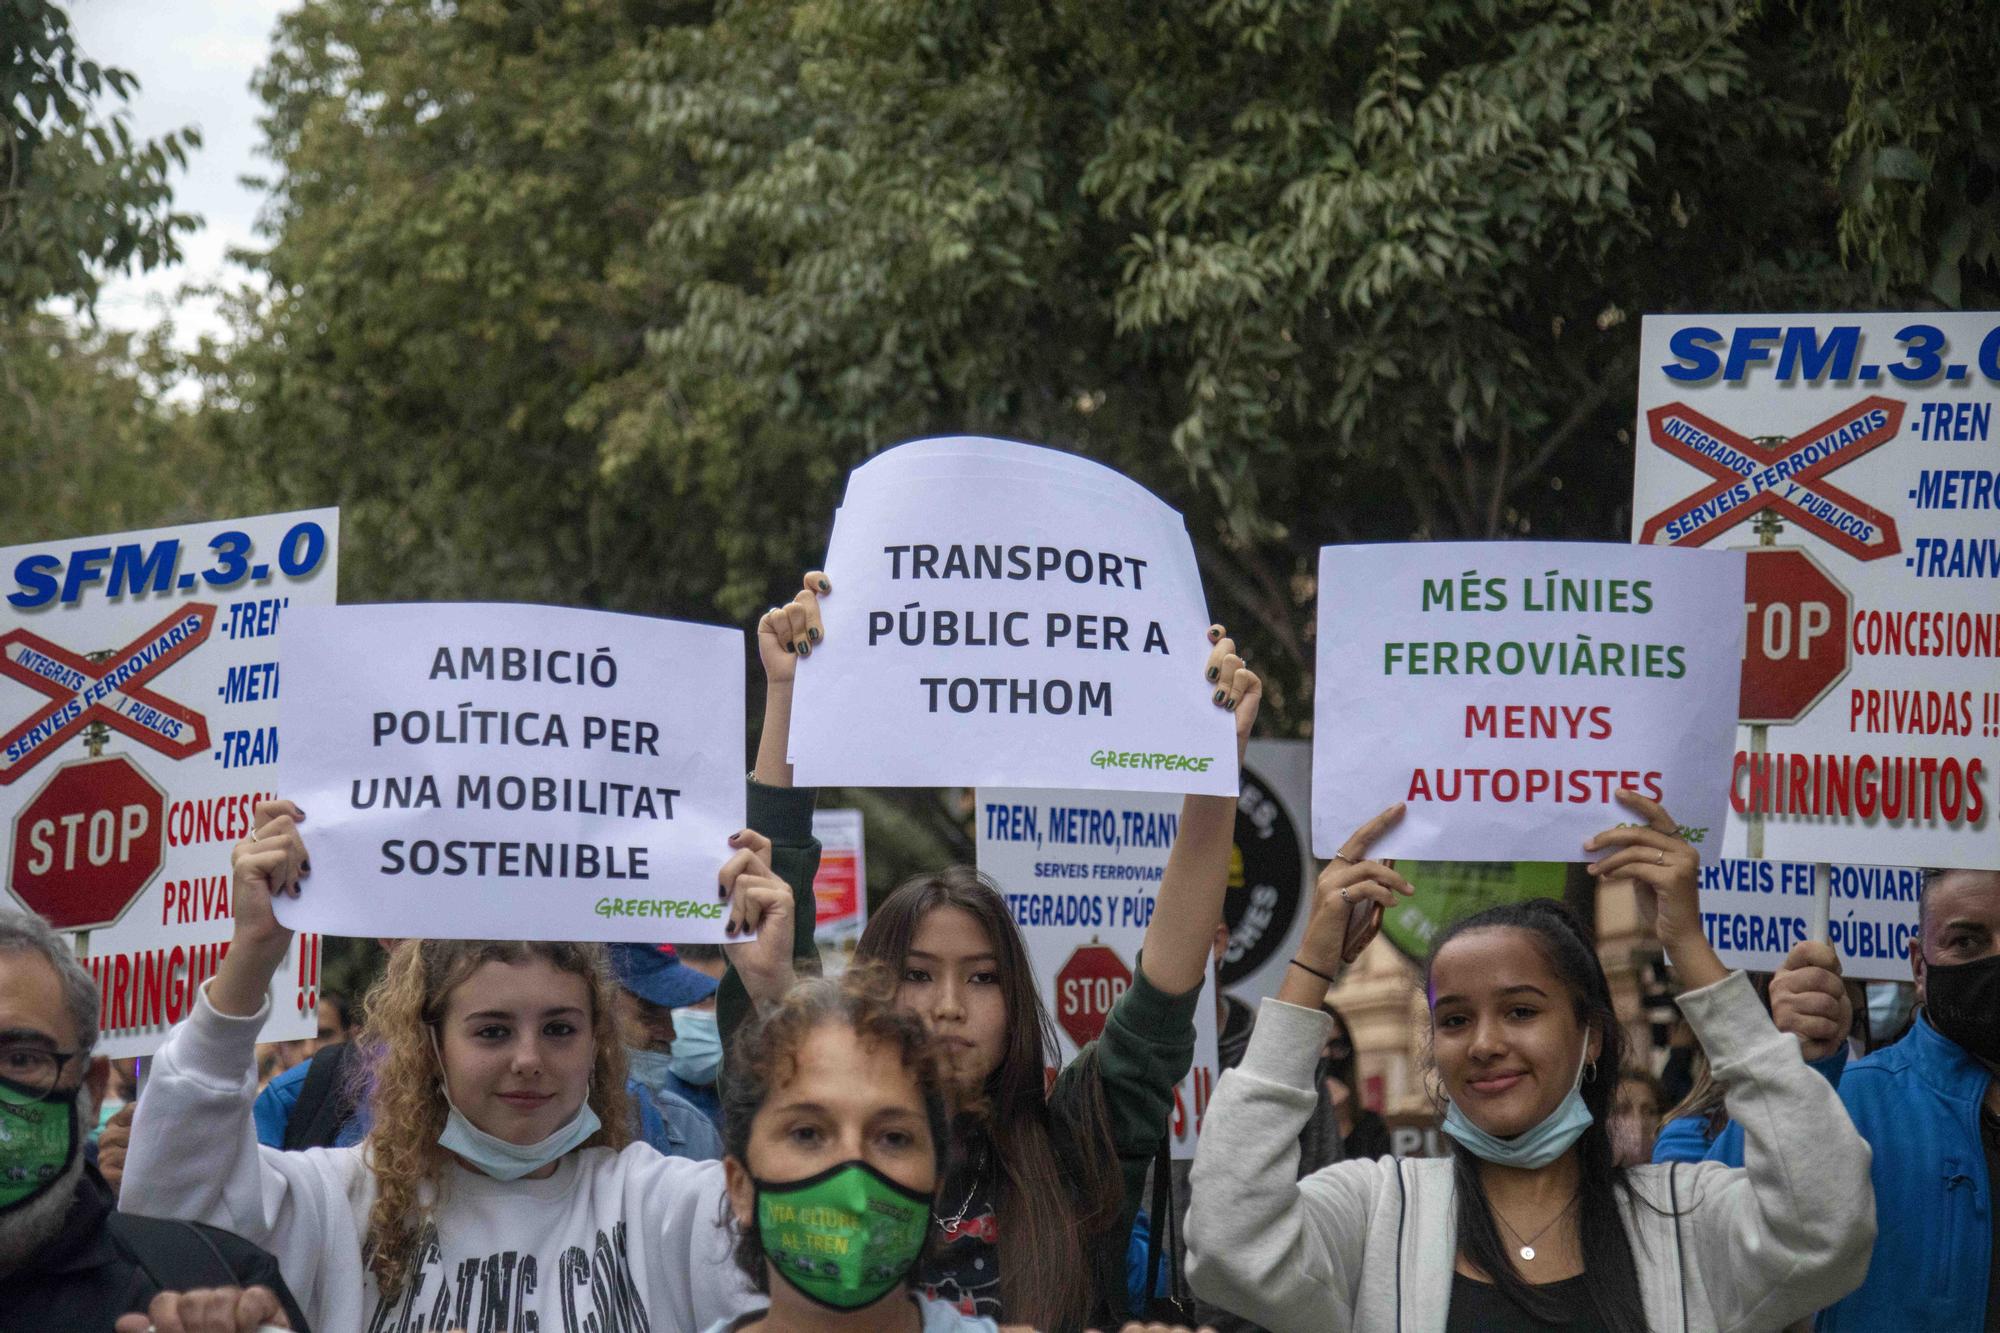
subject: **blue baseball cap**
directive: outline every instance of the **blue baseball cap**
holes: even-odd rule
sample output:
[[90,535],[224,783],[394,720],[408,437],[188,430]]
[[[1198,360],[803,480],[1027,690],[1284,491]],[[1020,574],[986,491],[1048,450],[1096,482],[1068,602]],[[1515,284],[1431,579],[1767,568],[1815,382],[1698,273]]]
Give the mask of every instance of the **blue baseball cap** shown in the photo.
[[718,981],[681,961],[671,944],[652,945],[629,943],[612,943],[609,948],[614,976],[623,987],[643,999],[665,1008],[681,1008],[697,1003],[711,996],[718,989]]

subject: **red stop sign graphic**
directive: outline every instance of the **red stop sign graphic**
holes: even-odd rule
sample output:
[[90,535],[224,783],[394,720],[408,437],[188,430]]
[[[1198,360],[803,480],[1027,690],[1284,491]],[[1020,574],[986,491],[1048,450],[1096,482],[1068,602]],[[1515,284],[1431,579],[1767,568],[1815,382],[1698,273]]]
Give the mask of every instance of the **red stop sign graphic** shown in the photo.
[[114,924],[162,870],[166,795],[135,763],[123,755],[72,762],[59,768],[15,816],[7,887],[28,908],[63,930],[90,930]]
[[1107,946],[1094,943],[1077,949],[1055,976],[1056,1021],[1079,1048],[1098,1037],[1114,1002],[1131,984],[1132,974],[1115,952]]
[[1850,662],[1849,627],[1852,607],[1849,593],[1805,550],[1786,547],[1754,547],[1748,551],[1745,599],[1746,635],[1740,688],[1739,719],[1742,723],[1787,724],[1800,721],[1848,671]]

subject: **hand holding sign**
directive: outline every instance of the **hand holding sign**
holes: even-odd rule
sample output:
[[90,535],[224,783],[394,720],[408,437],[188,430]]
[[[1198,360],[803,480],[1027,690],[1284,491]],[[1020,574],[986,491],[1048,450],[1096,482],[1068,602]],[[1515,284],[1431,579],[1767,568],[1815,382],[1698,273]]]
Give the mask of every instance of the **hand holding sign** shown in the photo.
[[1647,821],[1641,825],[1621,824],[1595,835],[1584,843],[1586,851],[1606,853],[1586,867],[1597,879],[1624,878],[1633,881],[1642,925],[1651,927],[1672,960],[1676,972],[1689,989],[1705,985],[1728,974],[1704,936],[1699,905],[1699,853],[1679,835],[1679,826],[1662,805],[1635,792],[1621,789],[1616,799]]
[[1233,639],[1228,636],[1224,626],[1217,624],[1210,627],[1208,636],[1213,646],[1208,656],[1206,678],[1214,688],[1212,703],[1230,709],[1234,719],[1238,763],[1241,767],[1261,704],[1262,685],[1260,677],[1246,667]]
[[231,896],[235,915],[235,935],[210,987],[210,1002],[221,1013],[242,1016],[258,1013],[275,970],[285,957],[293,934],[275,916],[274,901],[278,896],[298,897],[311,863],[298,826],[306,814],[288,799],[259,802],[254,811],[252,833],[233,847]]
[[792,954],[795,906],[791,888],[770,869],[771,841],[752,830],[742,830],[728,840],[736,850],[719,873],[721,896],[730,902],[724,931],[731,941],[723,947],[752,1000],[759,1008],[781,997],[793,982]]
[[823,573],[813,570],[805,575],[802,588],[786,606],[773,608],[759,620],[757,644],[767,682],[773,685],[790,684],[795,678],[798,660],[808,656],[825,636],[817,599],[832,593],[832,585]]
[[1357,957],[1378,931],[1382,911],[1393,905],[1397,896],[1412,896],[1416,890],[1388,864],[1366,858],[1366,851],[1403,817],[1405,807],[1400,802],[1387,808],[1355,830],[1318,877],[1306,930],[1277,997],[1286,1002],[1317,1008],[1340,968]]
[[1780,1031],[1798,1036],[1804,1059],[1815,1062],[1832,1054],[1846,1041],[1853,1017],[1853,1009],[1840,973],[1840,959],[1829,943],[1804,940],[1793,947],[1783,968],[1773,976],[1770,987],[1773,1020]]

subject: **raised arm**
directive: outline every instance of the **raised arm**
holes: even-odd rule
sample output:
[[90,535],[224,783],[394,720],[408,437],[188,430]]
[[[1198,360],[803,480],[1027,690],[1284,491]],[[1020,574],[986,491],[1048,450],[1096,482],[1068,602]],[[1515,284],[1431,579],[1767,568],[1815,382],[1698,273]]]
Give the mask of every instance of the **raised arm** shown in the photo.
[[772,608],[758,621],[757,646],[766,681],[766,703],[753,777],[766,786],[781,788],[793,787],[793,770],[788,758],[790,720],[797,665],[822,642],[824,633],[817,600],[833,591],[825,574],[814,570],[805,575],[800,591],[785,606]]
[[277,922],[271,908],[274,894],[297,893],[309,863],[297,826],[305,816],[288,801],[271,801],[257,806],[253,833],[234,848],[231,894],[235,915],[235,937],[214,978],[198,992],[192,1013],[173,1030],[153,1060],[134,1120],[119,1202],[127,1212],[206,1223],[234,1233],[274,1252],[300,1304],[311,1308],[324,1271],[330,1215],[345,1212],[343,1169],[354,1152],[285,1153],[258,1147],[251,1110],[256,1091],[253,1050],[266,1015],[271,978],[286,956],[292,933]]
[[[1234,832],[1237,800],[1234,796],[1186,795],[1177,832],[1163,875],[1156,906],[1143,938],[1141,967],[1149,983],[1164,993],[1177,996],[1200,987],[1206,972],[1216,925],[1221,919]],[[1212,645],[1203,671],[1211,706],[1233,711],[1239,769],[1261,704],[1261,680],[1247,669],[1223,627],[1215,624],[1208,633]]]
[[[821,969],[815,937],[816,900],[812,888],[821,848],[811,829],[816,790],[794,788],[792,766],[787,758],[793,690],[798,665],[825,637],[818,607],[819,597],[833,591],[826,577],[816,570],[806,575],[799,593],[785,606],[774,608],[760,618],[757,633],[758,654],[766,680],[766,704],[755,764],[749,779],[746,808],[749,827],[767,836],[761,855],[769,870],[790,887],[794,903],[781,928],[790,931],[792,971],[815,975]],[[717,993],[716,1019],[726,1055],[733,1034],[752,1010],[750,996],[732,958]]]

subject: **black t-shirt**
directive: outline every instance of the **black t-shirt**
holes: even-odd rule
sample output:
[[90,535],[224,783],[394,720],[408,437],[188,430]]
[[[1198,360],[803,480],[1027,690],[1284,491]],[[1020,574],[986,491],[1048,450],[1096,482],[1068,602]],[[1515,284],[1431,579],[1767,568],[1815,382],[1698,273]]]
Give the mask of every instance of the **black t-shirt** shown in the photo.
[[1988,1333],[2000,1333],[2000,1121],[1991,1110],[1982,1106],[1981,1114],[1982,1136],[1988,1176],[1991,1206],[1989,1210],[1991,1251],[1989,1261],[1988,1286],[1985,1326]]
[[949,1166],[933,1215],[933,1242],[918,1269],[915,1286],[924,1297],[949,1304],[964,1314],[1000,1318],[998,1223],[995,1205],[999,1189],[990,1146],[982,1141]]
[[1455,1272],[1445,1333],[1600,1333],[1601,1327],[1581,1276],[1535,1286],[1536,1293],[1562,1313],[1554,1323],[1533,1318],[1507,1297],[1498,1286]]

